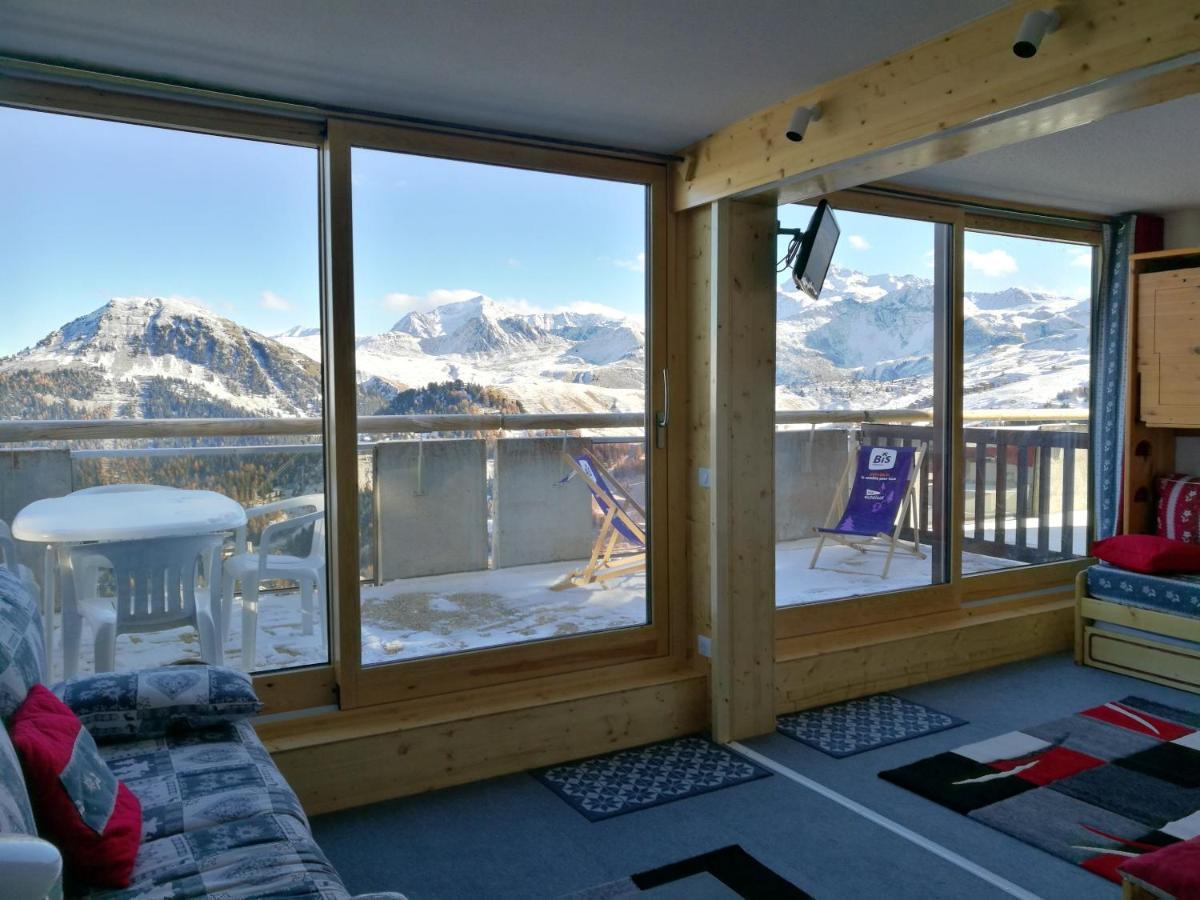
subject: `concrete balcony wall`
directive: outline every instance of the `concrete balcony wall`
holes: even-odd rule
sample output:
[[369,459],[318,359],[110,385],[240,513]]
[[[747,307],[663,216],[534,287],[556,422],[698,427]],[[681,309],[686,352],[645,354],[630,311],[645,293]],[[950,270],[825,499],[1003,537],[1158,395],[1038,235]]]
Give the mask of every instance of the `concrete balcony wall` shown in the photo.
[[579,478],[562,480],[573,471],[563,456],[564,452],[574,456],[593,443],[587,438],[501,438],[496,443],[494,489],[493,561],[496,568],[587,558],[591,551],[594,532],[591,493]]
[[814,529],[824,524],[832,501],[837,483],[843,473],[848,453],[848,431],[844,429],[808,430],[778,431],[775,438],[775,517],[777,542],[790,541],[812,536]]
[[374,446],[377,557],[376,571],[378,581],[486,569],[489,558],[486,442],[479,439],[445,440],[387,441]]
[[[11,525],[13,519],[23,507],[37,500],[64,495],[72,491],[72,463],[69,449],[30,449],[26,450],[0,450],[0,519]],[[41,560],[41,548],[23,544],[20,553],[23,562],[38,571]]]

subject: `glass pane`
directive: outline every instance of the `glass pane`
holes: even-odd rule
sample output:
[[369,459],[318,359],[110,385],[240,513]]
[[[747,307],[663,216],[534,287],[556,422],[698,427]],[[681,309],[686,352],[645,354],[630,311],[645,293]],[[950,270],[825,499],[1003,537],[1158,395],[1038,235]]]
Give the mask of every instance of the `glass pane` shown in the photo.
[[[945,319],[947,288],[949,226],[883,216],[834,210],[842,234],[817,299],[796,288],[790,270],[781,272],[777,296],[776,457],[776,605],[781,606],[821,602],[935,584],[946,580],[944,499]],[[782,227],[808,229],[813,207],[792,205],[779,209]],[[779,255],[783,263],[791,237],[779,238]]]
[[965,241],[964,345],[970,364],[964,367],[964,466],[965,488],[963,574],[1083,557],[1088,544],[1088,424],[1093,248],[1077,244],[968,232]]
[[363,662],[369,665],[641,625],[648,622],[646,567],[646,189],[642,186],[356,148],[352,152],[357,354],[359,398]]
[[[0,290],[7,301],[0,339],[0,428],[7,432],[0,453],[0,516],[14,528],[16,556],[52,608],[53,679],[65,672],[132,668],[200,658],[261,670],[327,662],[323,532],[322,377],[320,362],[282,341],[295,325],[319,323],[317,150],[0,107],[5,162],[0,177],[6,212],[0,223]],[[312,512],[305,525],[274,526],[276,565],[256,584],[264,526]],[[179,586],[139,588],[150,571],[175,572]],[[257,602],[243,607],[243,598],[257,587]],[[54,430],[29,428],[56,419]]]

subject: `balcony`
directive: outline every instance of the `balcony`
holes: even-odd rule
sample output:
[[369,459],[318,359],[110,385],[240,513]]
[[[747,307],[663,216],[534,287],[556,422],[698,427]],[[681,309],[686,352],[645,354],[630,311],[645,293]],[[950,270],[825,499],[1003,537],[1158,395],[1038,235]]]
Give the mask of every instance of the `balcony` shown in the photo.
[[[645,462],[638,414],[480,415],[360,417],[359,502],[362,652],[367,665],[641,625],[648,617],[644,571],[580,586],[564,578],[584,565],[595,541],[601,515],[563,454],[589,449],[643,507],[645,500]],[[34,500],[102,484],[141,482],[218,491],[248,507],[324,489],[320,421],[315,419],[210,419],[0,423],[0,441],[23,448],[0,450],[0,513],[6,520]],[[898,555],[888,578],[880,578],[881,559],[842,548],[824,550],[818,568],[809,569],[815,526],[823,524],[854,433],[875,444],[896,446],[932,440],[933,427],[925,410],[779,412],[776,445],[777,606],[792,606],[928,585],[945,552],[940,542],[942,494],[931,455],[920,477],[916,536],[927,558]],[[1087,451],[1086,410],[972,411],[964,436],[965,517],[962,567],[965,574],[1082,556],[1086,545]],[[259,601],[256,671],[323,663],[328,657],[323,619],[308,631],[295,587],[268,584]],[[195,632],[187,628],[121,637],[116,648],[118,670],[198,656]],[[241,596],[237,594],[223,651],[227,664],[241,665]],[[42,547],[24,544],[23,560],[41,574]],[[92,671],[92,640],[84,633],[78,671]],[[55,630],[55,659],[62,666],[61,634]]]

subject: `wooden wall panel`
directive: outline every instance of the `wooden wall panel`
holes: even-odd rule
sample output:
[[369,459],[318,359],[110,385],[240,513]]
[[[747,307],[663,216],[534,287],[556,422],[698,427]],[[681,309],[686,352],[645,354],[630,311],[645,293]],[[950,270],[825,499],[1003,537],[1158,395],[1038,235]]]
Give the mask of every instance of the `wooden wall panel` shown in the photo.
[[[518,707],[448,719],[431,716],[426,723],[409,722],[397,713],[394,726],[316,743],[289,740],[286,735],[297,727],[291,722],[267,723],[259,729],[274,759],[310,815],[339,810],[684,735],[703,730],[708,714],[705,676],[693,673],[638,686],[624,686],[606,693],[553,701],[538,699]],[[383,713],[373,716],[378,727]],[[331,723],[344,713],[328,716]],[[319,722],[309,726],[319,733]]]
[[1074,638],[1074,604],[1069,587],[1062,598],[998,612],[964,610],[895,623],[788,642],[776,667],[776,711],[780,714],[916,684],[1070,649]]

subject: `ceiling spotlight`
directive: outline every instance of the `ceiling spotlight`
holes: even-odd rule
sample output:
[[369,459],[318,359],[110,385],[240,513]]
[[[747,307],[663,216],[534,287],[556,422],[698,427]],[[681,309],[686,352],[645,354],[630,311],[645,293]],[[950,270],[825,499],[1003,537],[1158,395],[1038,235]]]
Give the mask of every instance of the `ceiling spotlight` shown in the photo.
[[788,140],[795,142],[803,141],[809,123],[820,119],[822,112],[821,104],[815,104],[810,107],[801,106],[796,108],[792,115],[787,130],[785,134]]
[[1060,25],[1060,16],[1056,9],[1031,11],[1024,17],[1013,44],[1013,52],[1017,57],[1025,59],[1035,56],[1043,39],[1048,34],[1054,32]]

